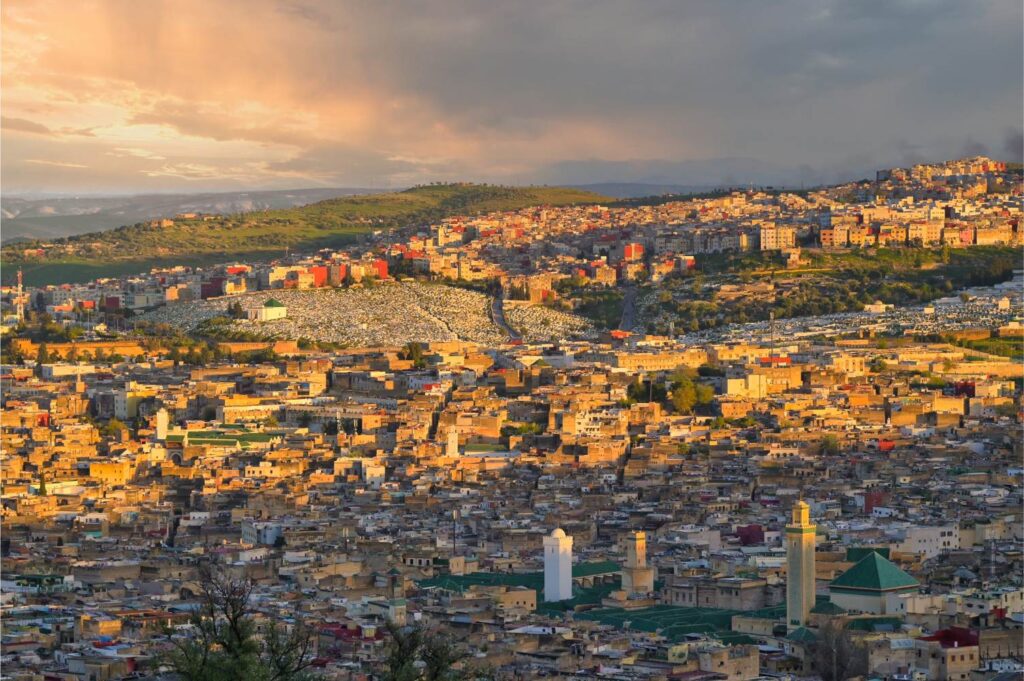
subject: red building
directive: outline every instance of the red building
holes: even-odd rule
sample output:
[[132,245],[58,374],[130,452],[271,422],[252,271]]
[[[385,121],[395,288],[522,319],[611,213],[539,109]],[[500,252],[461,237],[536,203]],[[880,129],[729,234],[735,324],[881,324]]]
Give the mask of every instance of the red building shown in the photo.
[[623,255],[624,260],[629,261],[639,260],[643,258],[644,254],[644,248],[642,244],[634,243],[629,243],[624,246]]
[[313,278],[313,287],[322,287],[327,285],[328,279],[328,270],[327,266],[311,266],[309,271]]

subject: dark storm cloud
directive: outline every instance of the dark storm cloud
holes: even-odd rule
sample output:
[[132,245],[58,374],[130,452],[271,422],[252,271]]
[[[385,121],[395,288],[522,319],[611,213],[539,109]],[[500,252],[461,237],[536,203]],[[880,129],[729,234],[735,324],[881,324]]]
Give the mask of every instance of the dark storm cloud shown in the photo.
[[[142,174],[169,182],[227,171],[240,182],[261,171],[264,185],[346,181],[363,186],[447,179],[530,182],[649,181],[699,184],[723,180],[795,183],[871,174],[875,168],[983,151],[1019,157],[1024,53],[1020,31],[1024,15],[1019,0],[586,0],[495,2],[479,0],[241,0],[132,3],[98,0],[95,11],[57,2],[28,6],[24,24],[9,26],[20,14],[6,15],[4,116],[14,121],[4,133],[39,141],[25,159],[54,159],[94,143],[114,149],[128,139],[148,155],[174,158],[170,168],[125,164],[125,185]],[[75,39],[84,33],[95,37],[86,45]]]
[[1019,129],[1009,131],[1005,136],[1002,150],[1008,160],[1018,162],[1024,160],[1024,133]]

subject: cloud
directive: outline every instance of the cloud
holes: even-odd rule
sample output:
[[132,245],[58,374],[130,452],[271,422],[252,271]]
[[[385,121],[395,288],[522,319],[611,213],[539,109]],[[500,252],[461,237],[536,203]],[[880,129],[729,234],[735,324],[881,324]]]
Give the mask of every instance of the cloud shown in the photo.
[[81,169],[85,169],[89,167],[88,165],[70,162],[39,159],[26,159],[24,163],[49,166],[62,168]]
[[0,126],[4,130],[9,130],[19,132],[24,132],[33,134],[50,135],[54,133],[46,126],[26,119],[7,117],[0,117]]
[[166,160],[166,158],[147,149],[137,148],[118,147],[106,153],[110,156],[121,157],[130,157],[154,160]]
[[319,146],[288,159],[267,164],[267,171],[286,177],[296,178],[318,184],[340,186],[364,184],[373,187],[407,186],[431,177],[436,177],[444,172],[443,162],[426,159],[409,159],[393,156],[388,153],[361,149],[344,144]]
[[960,149],[958,156],[966,157],[985,156],[989,155],[989,150],[987,146],[969,136]]
[[1008,131],[1005,136],[1002,149],[1008,161],[1021,162],[1024,158],[1024,132],[1020,129]]
[[[1020,156],[1004,131],[1020,129],[1024,88],[1021,4],[995,0],[780,0],[774,3],[656,0],[623,3],[612,0],[527,0],[512,4],[471,0],[331,2],[327,0],[153,0],[143,3],[108,0],[85,4],[42,0],[4,5],[4,141],[21,140],[5,150],[5,189],[47,181],[24,173],[24,159],[61,158],[73,163],[105,156],[93,188],[235,187],[238,182],[284,187],[311,184],[393,185],[435,179],[531,182],[551,179],[579,181],[620,171],[634,176],[694,175],[687,163],[712,159],[707,182],[728,159],[753,159],[780,179],[860,171],[864,166],[935,160],[979,148]],[[54,182],[86,181],[56,175]],[[725,173],[739,179],[746,167]]]

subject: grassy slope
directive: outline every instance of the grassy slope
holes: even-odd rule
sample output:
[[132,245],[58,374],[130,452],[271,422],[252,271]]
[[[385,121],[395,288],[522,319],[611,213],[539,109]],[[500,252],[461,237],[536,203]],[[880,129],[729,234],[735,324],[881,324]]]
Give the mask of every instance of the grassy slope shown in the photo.
[[169,229],[138,224],[107,231],[76,236],[52,242],[65,247],[62,252],[42,258],[24,258],[21,252],[32,245],[24,243],[3,249],[4,281],[13,278],[15,266],[22,266],[28,284],[75,282],[147,270],[153,266],[173,264],[202,264],[236,258],[260,259],[277,256],[287,247],[295,251],[344,245],[373,230],[429,223],[452,215],[467,215],[545,205],[559,205],[606,202],[611,199],[583,190],[553,187],[514,188],[483,185],[429,185],[400,192],[333,199],[301,207],[218,217],[211,221],[181,220]]
[[[777,255],[769,253],[724,254],[698,257],[698,268],[709,283],[738,283],[744,278],[752,282],[774,281],[784,287],[778,293],[765,296],[742,296],[728,300],[718,300],[713,286],[694,291],[694,278],[671,279],[657,286],[657,291],[666,290],[674,295],[655,306],[659,312],[674,320],[677,331],[695,331],[717,327],[724,324],[766,320],[773,311],[777,319],[854,311],[875,300],[898,305],[913,305],[951,295],[961,288],[988,285],[1008,280],[1019,263],[1019,249],[1012,247],[981,246],[961,249],[868,249],[843,252],[803,251],[808,267],[787,271]],[[656,326],[656,332],[664,333],[667,326],[663,318]]]

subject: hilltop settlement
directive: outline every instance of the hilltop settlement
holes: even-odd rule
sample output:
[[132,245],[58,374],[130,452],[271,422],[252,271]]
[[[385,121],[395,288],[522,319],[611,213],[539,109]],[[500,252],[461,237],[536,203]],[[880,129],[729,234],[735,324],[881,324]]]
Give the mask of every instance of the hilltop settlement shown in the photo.
[[[1024,673],[1024,446],[1021,438],[1024,335],[1020,172],[985,157],[881,171],[873,180],[800,192],[750,190],[599,205],[535,206],[370,231],[344,248],[282,253],[273,260],[170,267],[78,284],[4,286],[0,477],[2,678],[20,681],[93,681],[181,677],[182,660],[217,622],[247,622],[264,656],[312,678],[355,680],[421,678],[467,679],[581,678],[698,681],[788,680],[1007,681]],[[71,246],[54,241],[23,248],[15,268]]]

